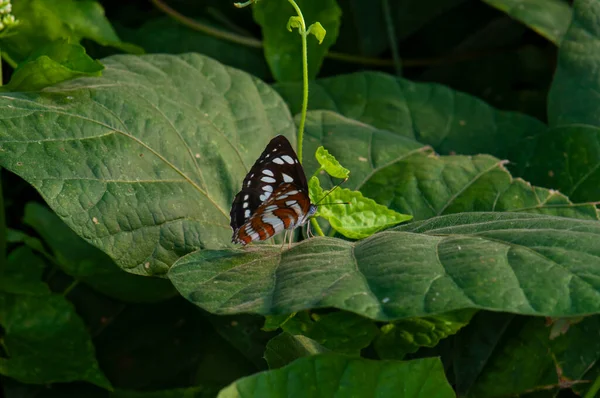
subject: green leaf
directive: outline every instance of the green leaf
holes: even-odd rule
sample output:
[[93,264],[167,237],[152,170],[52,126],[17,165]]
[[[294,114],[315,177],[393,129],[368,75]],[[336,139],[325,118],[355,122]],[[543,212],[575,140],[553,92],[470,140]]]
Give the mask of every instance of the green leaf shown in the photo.
[[587,201],[596,202],[600,200],[600,128],[588,125],[570,125],[551,129],[537,138],[534,152],[528,162],[528,166],[525,172],[524,176],[538,184],[557,189],[569,196],[573,200],[582,202]]
[[269,341],[266,348],[264,357],[267,362],[270,370],[280,368],[291,363],[296,359],[328,352],[329,350],[310,338],[300,335],[295,335],[285,332],[283,332]]
[[[393,20],[398,40],[404,39],[430,24],[434,24],[436,20],[444,19],[444,14],[452,13],[452,10],[456,9],[466,0],[432,0],[428,2],[406,1],[394,1],[390,2],[391,16]],[[373,7],[377,7],[377,3],[371,3]]]
[[321,22],[315,22],[308,27],[307,31],[309,34],[313,34],[317,39],[320,45],[323,41],[326,35],[326,31],[320,23]]
[[303,335],[315,341],[329,350],[348,355],[360,356],[360,351],[370,345],[370,344],[378,333],[378,329],[375,325],[373,321],[350,312],[340,311],[321,315],[314,313],[310,315],[306,312],[301,312],[282,325],[283,330],[294,335]]
[[531,0],[524,2],[517,0],[482,0],[486,3],[504,12],[513,18],[521,22],[555,44],[559,45],[569,26],[572,16],[572,11],[568,3],[562,0]]
[[283,251],[279,246],[262,246],[253,250],[228,250],[194,253],[180,259],[171,269],[168,276],[181,294],[193,303],[213,313],[226,314],[242,312],[269,315],[289,313],[311,308],[333,307],[353,312],[372,319],[387,321],[431,315],[462,309],[479,309],[558,317],[576,316],[600,312],[600,260],[597,243],[600,236],[600,222],[519,213],[461,213],[404,225],[357,242],[328,238],[312,238]]
[[326,202],[320,202],[320,198],[324,198],[324,193],[320,187],[318,178],[313,176],[310,180],[309,187],[313,203],[318,203],[318,209],[315,215],[326,219],[334,230],[351,239],[360,239],[365,238],[379,231],[405,221],[412,219],[411,215],[400,214],[377,203],[373,200],[365,197],[360,192],[342,188],[335,189],[328,194]]
[[213,388],[209,387],[193,386],[195,387],[182,388],[154,391],[139,391],[117,390],[111,394],[109,398],[214,398],[218,391]]
[[[431,146],[441,154],[457,153],[462,154],[473,154],[486,153],[502,158],[512,158],[510,154],[515,151],[520,152],[525,138],[535,135],[546,130],[546,126],[534,118],[519,113],[496,110],[478,98],[448,88],[437,84],[412,82],[408,80],[381,73],[371,72],[362,72],[311,81],[309,89],[310,94],[309,109],[329,110],[337,112],[346,117],[401,136],[410,138]],[[300,113],[303,87],[298,83],[275,84],[274,88],[284,97],[293,114]],[[354,173],[354,168],[335,153],[336,157]],[[266,0],[264,3],[280,3]]]
[[493,355],[485,362],[485,366],[468,393],[468,397],[502,397],[510,395],[520,395],[532,390],[545,389],[557,391],[562,388],[570,386],[570,381],[581,380],[590,367],[600,359],[600,343],[595,335],[600,325],[600,316],[587,317],[580,323],[571,326],[567,333],[554,339],[550,339],[551,328],[546,325],[543,319],[535,318],[513,320],[510,325],[512,336],[504,336],[502,343],[495,347]]
[[41,236],[52,251],[58,264],[64,272],[88,284],[98,291],[120,300],[134,302],[151,302],[173,297],[176,292],[167,280],[156,278],[148,278],[124,272],[104,253],[91,245],[78,236],[53,213],[45,207],[34,202],[30,202],[25,207],[25,212],[23,222],[31,227]]
[[443,339],[458,332],[458,331],[469,323],[475,311],[471,310],[463,310],[439,315],[434,317],[412,318],[399,321],[381,326],[381,333],[375,341],[374,346],[378,354],[381,359],[402,359],[407,354],[416,352],[421,347],[434,347]]
[[280,315],[266,316],[265,319],[264,324],[262,329],[265,331],[274,331],[278,329],[289,320],[293,318],[296,314],[295,312],[291,314],[284,314]]
[[600,31],[596,16],[600,13],[600,3],[593,0],[583,0],[574,2],[573,9],[573,20],[559,48],[558,61],[554,78],[548,98],[548,118],[550,126],[554,127],[572,124],[588,124],[592,126],[600,127],[600,116],[597,111],[597,93],[600,86],[595,72],[600,64],[600,60],[597,49],[600,44]]
[[344,179],[349,177],[350,171],[342,166],[333,155],[332,155],[324,148],[321,146],[316,149],[315,156],[322,169],[326,171],[331,176],[336,178],[340,178]]
[[65,41],[60,40],[49,44],[36,51],[26,60],[17,67],[12,76],[10,81],[7,85],[2,87],[2,90],[17,91],[35,91],[74,78],[82,76],[100,76],[101,72],[104,68],[102,64],[89,57],[82,46],[75,44],[69,44]]
[[62,295],[53,294],[40,279],[45,264],[28,248],[22,247],[12,251],[8,258],[7,270],[0,285],[0,321],[5,333],[2,340],[7,357],[0,358],[0,374],[10,377],[25,383],[41,384],[74,381],[86,381],[107,389],[111,389],[111,385],[100,369],[96,360],[91,339],[83,323],[72,306]]
[[102,60],[106,68],[102,77],[71,80],[54,87],[51,92],[22,94],[8,93],[0,97],[0,165],[17,174],[34,186],[58,215],[79,235],[108,254],[121,267],[133,273],[148,275],[163,275],[177,258],[195,250],[230,246],[231,234],[229,212],[232,200],[249,168],[272,136],[283,134],[293,141],[295,130],[290,114],[280,97],[266,85],[245,73],[196,54],[185,54],[180,56],[161,55],[143,56],[115,56]]
[[442,365],[437,358],[428,358],[405,362],[389,361],[378,361],[327,354],[301,358],[282,368],[257,374],[237,381],[220,392],[218,398],[230,398],[252,396],[268,398],[286,396],[291,392],[298,398],[319,396],[326,397],[351,395],[356,398],[379,396],[409,397],[438,398],[455,396],[445,377]]
[[[598,219],[598,212],[593,204],[572,204],[567,197],[556,191],[535,187],[520,179],[514,179],[505,168],[505,162],[487,155],[469,156],[437,156],[417,142],[343,117],[331,112],[310,111],[307,117],[305,143],[305,151],[311,152],[322,144],[341,162],[353,171],[345,185],[348,189],[359,190],[367,197],[399,213],[411,214],[417,221],[445,214],[468,211],[520,211],[586,219]],[[313,158],[307,156],[304,165],[306,171],[318,170],[320,166]],[[310,195],[314,199],[322,196],[313,183],[309,183]],[[330,187],[334,184],[321,174],[320,180],[323,185]],[[328,196],[326,202],[335,202]],[[337,209],[345,206],[329,206]],[[554,151],[548,156],[555,156]]]
[[2,48],[15,62],[20,63],[28,57],[38,48],[56,40],[65,39],[74,44],[78,43],[83,39],[90,39],[104,46],[111,46],[127,52],[139,54],[144,51],[137,46],[122,42],[116,34],[109,21],[105,18],[103,8],[97,1],[89,0],[78,1],[74,0],[20,0],[13,3],[13,13],[20,21],[17,34],[1,39]]
[[[188,52],[196,52],[213,58],[224,64],[241,69],[264,80],[271,79],[269,69],[261,49],[253,48],[217,38],[190,28],[169,17],[161,17],[146,21],[140,27],[133,29],[120,29],[119,32],[123,38],[142,47],[149,53],[157,53],[180,54]],[[210,21],[198,20],[210,26]]]
[[[252,8],[255,21],[261,26],[263,39],[265,56],[276,81],[302,81],[302,50],[301,37],[296,34],[290,34],[285,28],[296,27],[299,23],[297,17],[289,18],[296,13],[294,9],[287,1],[259,1]],[[296,2],[301,9],[306,25],[310,24],[315,21],[319,21],[324,27],[328,33],[321,44],[314,40],[307,40],[308,60],[308,71],[309,79],[314,79],[317,75],[328,49],[334,44],[337,38],[341,19],[341,11],[335,0],[316,1],[312,0],[297,0]],[[293,22],[294,26],[288,24]]]

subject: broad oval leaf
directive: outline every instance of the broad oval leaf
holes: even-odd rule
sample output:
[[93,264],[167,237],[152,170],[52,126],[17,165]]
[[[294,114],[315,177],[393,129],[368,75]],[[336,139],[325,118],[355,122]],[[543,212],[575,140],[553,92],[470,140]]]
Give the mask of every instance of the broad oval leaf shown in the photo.
[[295,130],[290,114],[280,97],[265,84],[245,73],[196,54],[186,54],[181,56],[157,55],[139,57],[117,56],[103,60],[106,68],[102,77],[76,79],[37,93],[6,93],[0,97],[0,165],[16,173],[34,186],[58,215],[81,236],[107,253],[123,268],[138,274],[163,274],[178,257],[198,249],[227,247],[230,241],[229,207],[246,173],[271,137],[281,133],[293,140]]
[[218,398],[234,398],[251,396],[269,398],[291,396],[299,398],[307,397],[338,397],[351,396],[357,398],[379,396],[384,397],[391,396],[399,398],[449,398],[455,396],[445,377],[441,361],[437,358],[427,358],[408,361],[376,361],[360,358],[353,358],[330,354],[324,354],[301,358],[282,368],[261,373],[238,380],[220,392]]
[[267,362],[270,369],[276,369],[284,366],[299,358],[318,354],[330,351],[317,342],[309,338],[302,335],[295,335],[287,332],[283,332],[269,341],[266,347],[264,357]]
[[[511,153],[520,151],[526,137],[534,136],[546,130],[546,126],[538,120],[520,113],[497,110],[476,97],[460,92],[438,84],[426,83],[417,83],[390,75],[373,72],[361,72],[321,79],[311,82],[309,89],[310,94],[309,109],[335,111],[346,117],[432,146],[441,154],[457,153],[462,154],[474,154],[485,153],[504,158],[512,158]],[[298,83],[282,83],[273,86],[289,104],[292,113],[299,113],[301,108],[302,86]],[[354,169],[338,157],[342,163],[354,173]]]
[[435,314],[468,308],[560,317],[573,316],[600,312],[600,226],[599,222],[519,213],[461,213],[408,224],[354,243],[332,238],[312,238],[284,251],[278,246],[193,253],[179,260],[171,269],[168,276],[182,295],[193,303],[211,312],[222,314],[248,312],[269,315],[289,313],[310,308],[333,307],[353,312],[377,320],[390,320]]

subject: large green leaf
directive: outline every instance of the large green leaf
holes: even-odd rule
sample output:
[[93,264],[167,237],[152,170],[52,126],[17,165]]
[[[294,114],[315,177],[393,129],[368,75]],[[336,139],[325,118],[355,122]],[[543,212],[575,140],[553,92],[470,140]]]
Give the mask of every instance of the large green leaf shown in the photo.
[[34,229],[44,240],[53,253],[57,263],[63,271],[77,279],[83,281],[99,291],[120,300],[137,302],[156,301],[171,297],[176,293],[170,283],[164,279],[154,278],[148,278],[124,272],[104,253],[83,240],[64,224],[60,218],[45,207],[32,201],[25,206],[24,223]]
[[266,246],[249,250],[200,251],[181,258],[171,269],[168,276],[183,296],[195,304],[211,312],[224,314],[242,312],[258,313],[265,315],[289,313],[309,308],[333,307],[354,312],[373,319],[388,320],[435,314],[464,308],[492,310],[536,315],[573,316],[600,312],[600,252],[597,243],[600,236],[600,222],[518,213],[462,213],[408,224],[354,243],[332,238],[315,238],[302,242],[288,250],[283,250],[278,246]]
[[408,0],[390,1],[391,12],[396,32],[398,39],[402,39],[406,38],[437,18],[442,16],[446,13],[464,3],[466,0],[431,0],[427,2],[420,2]]
[[229,42],[200,32],[183,25],[179,22],[169,17],[162,17],[147,21],[140,27],[135,29],[121,30],[121,36],[125,39],[142,47],[149,53],[162,53],[177,54],[189,52],[197,52],[214,58],[224,64],[242,69],[264,80],[270,78],[270,73],[261,49],[253,48]]
[[600,115],[597,111],[598,97],[598,91],[600,87],[600,57],[598,51],[600,44],[600,26],[597,21],[597,17],[600,12],[600,3],[595,0],[579,0],[574,2],[573,9],[573,20],[562,42],[559,50],[558,63],[548,100],[548,118],[551,126],[561,126],[571,124],[588,124],[593,126],[600,127]]
[[[437,84],[414,83],[408,80],[380,73],[362,72],[317,80],[311,83],[309,93],[309,109],[332,110],[350,118],[432,146],[441,154],[457,153],[462,154],[488,153],[501,158],[506,158],[516,149],[521,149],[523,139],[545,131],[546,127],[539,121],[523,114],[496,110],[477,98]],[[293,114],[301,111],[301,85],[297,83],[285,83],[274,86],[289,104]],[[335,155],[337,159],[354,173],[352,166]]]
[[[302,67],[302,49],[301,38],[296,28],[290,32],[286,28],[289,18],[297,15],[291,4],[286,1],[260,1],[253,5],[253,12],[254,18],[262,30],[265,56],[275,79],[279,81],[301,81],[303,76]],[[336,40],[340,24],[341,11],[335,0],[297,0],[297,4],[301,8],[306,24],[306,28],[318,21],[328,31],[321,45],[312,34],[307,37],[308,59],[308,72],[309,78],[314,79],[318,73],[324,58],[329,48]]]
[[[331,112],[310,111],[307,120],[305,145],[309,154],[322,144],[343,164],[351,170],[350,178],[345,186],[359,190],[367,197],[398,212],[412,215],[417,221],[444,214],[468,211],[523,211],[576,218],[599,219],[594,204],[574,205],[563,195],[558,192],[532,186],[521,179],[514,179],[505,168],[505,162],[487,155],[467,156],[437,156],[428,148],[415,141],[341,116]],[[320,168],[312,157],[307,157],[304,164],[308,172]],[[321,176],[322,184],[332,186],[325,177]]]
[[94,347],[85,326],[70,303],[61,295],[52,293],[40,279],[44,266],[43,262],[27,247],[20,247],[11,252],[2,277],[3,281],[0,285],[0,321],[5,333],[2,337],[2,347],[7,357],[0,357],[0,373],[23,382],[37,384],[76,381],[86,381],[108,389],[112,387],[99,367],[94,354]]
[[102,78],[75,79],[40,93],[13,93],[0,96],[0,164],[30,182],[64,221],[81,236],[107,253],[121,267],[138,274],[164,274],[172,263],[181,256],[197,249],[226,247],[230,243],[229,208],[244,176],[271,137],[280,133],[294,139],[294,124],[281,98],[265,84],[241,71],[226,67],[209,58],[193,54],[179,56],[159,55],[138,57],[116,56],[103,60],[106,67]]
[[351,396],[357,398],[379,396],[384,397],[391,396],[400,398],[407,397],[415,398],[424,397],[431,398],[454,397],[454,393],[446,380],[440,360],[433,358],[429,358],[405,362],[393,361],[375,361],[358,358],[351,358],[329,354],[301,358],[280,369],[260,373],[237,381],[220,392],[218,398],[231,398],[253,396],[264,398],[291,396],[299,398],[308,397],[316,397]]
[[121,41],[104,15],[104,9],[96,0],[19,0],[14,2],[13,13],[20,21],[18,33],[1,39],[2,48],[15,62],[20,63],[38,48],[58,39],[66,39],[72,43],[77,43],[83,39],[90,39],[102,45],[115,47],[128,52],[138,53],[142,51],[139,47]]
[[562,0],[529,0],[525,2],[517,0],[482,0],[486,3],[506,13],[513,18],[523,23],[557,45],[559,45],[570,24],[572,16],[572,11],[568,3]]
[[575,201],[591,201],[596,202],[600,201],[600,128],[589,125],[571,125],[551,129],[545,134],[540,135],[536,141],[536,146],[525,173],[525,177],[538,184],[558,189]]

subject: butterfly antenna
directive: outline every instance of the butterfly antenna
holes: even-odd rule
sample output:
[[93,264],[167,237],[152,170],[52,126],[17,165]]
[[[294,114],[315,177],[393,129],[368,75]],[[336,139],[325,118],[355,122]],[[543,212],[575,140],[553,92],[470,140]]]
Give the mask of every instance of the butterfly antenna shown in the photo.
[[346,178],[336,185],[331,189],[321,198],[314,204],[316,206],[324,199],[329,195],[342,184],[346,182],[348,179],[348,177],[346,177]]

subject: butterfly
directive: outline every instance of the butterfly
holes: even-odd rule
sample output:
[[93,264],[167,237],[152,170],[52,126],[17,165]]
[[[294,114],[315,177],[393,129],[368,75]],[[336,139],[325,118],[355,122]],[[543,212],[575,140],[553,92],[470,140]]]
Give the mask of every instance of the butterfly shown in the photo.
[[306,223],[310,217],[316,213],[318,207],[311,203],[308,193],[308,185],[304,171],[289,141],[283,135],[278,135],[271,140],[244,179],[241,191],[235,196],[230,213],[231,220],[230,225],[233,231],[232,242],[244,245],[257,240],[265,240],[285,230],[291,230]]

